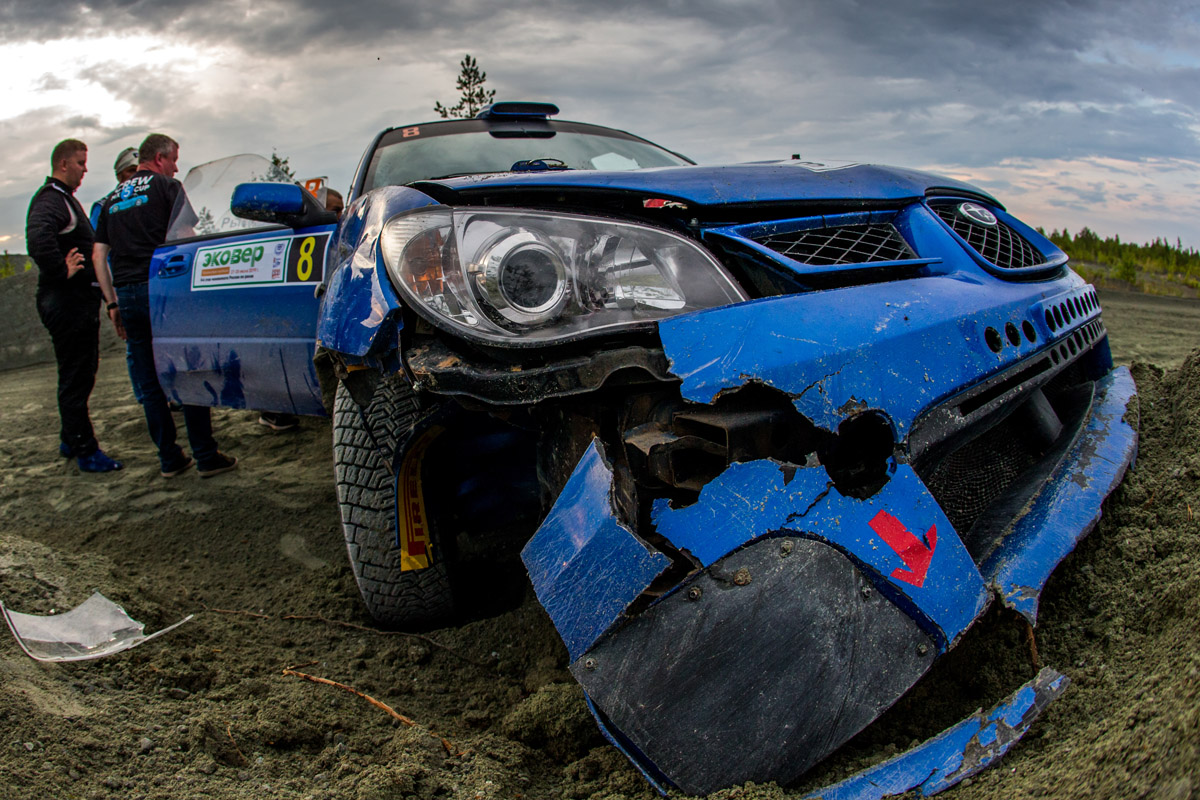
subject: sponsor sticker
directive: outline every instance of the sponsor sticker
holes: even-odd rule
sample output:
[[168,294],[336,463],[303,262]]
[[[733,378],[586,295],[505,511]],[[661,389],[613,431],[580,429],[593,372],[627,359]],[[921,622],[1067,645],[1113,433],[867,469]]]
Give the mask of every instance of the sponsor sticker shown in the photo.
[[424,454],[428,447],[443,429],[435,426],[424,434],[412,447],[406,455],[400,469],[397,498],[399,531],[397,535],[402,572],[426,569],[431,565],[430,540],[421,475]]
[[323,261],[328,234],[265,239],[199,248],[196,252],[191,287],[193,291],[244,288],[274,284],[319,282],[323,277]]
[[649,198],[643,200],[643,207],[649,209],[668,209],[672,208],[679,209],[687,209],[687,205],[681,202],[659,198]]

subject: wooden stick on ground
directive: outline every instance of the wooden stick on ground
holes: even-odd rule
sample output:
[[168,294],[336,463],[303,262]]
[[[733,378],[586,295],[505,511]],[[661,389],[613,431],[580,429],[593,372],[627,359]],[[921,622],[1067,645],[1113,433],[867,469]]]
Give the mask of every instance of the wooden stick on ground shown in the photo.
[[386,704],[345,684],[290,669],[284,669],[282,674],[298,677],[302,679],[321,684],[332,686],[346,691],[365,700],[369,703],[384,711],[407,727],[415,727],[416,723],[410,719],[400,714]]
[[243,766],[249,763],[246,757],[234,739],[231,729],[231,723],[227,723],[227,735]]
[[[332,686],[346,691],[365,700],[369,703],[384,711],[401,723],[408,727],[418,727],[416,722],[400,714],[386,704],[374,698],[347,685],[328,679],[290,669],[283,669],[282,674],[289,676],[293,676],[316,683]],[[455,755],[457,751],[448,740],[430,732],[430,736],[439,740],[447,754]]]
[[1030,623],[1026,622],[1026,639],[1033,668],[1036,673],[1041,667],[1040,659],[1036,641],[1035,631],[1033,627]]
[[203,609],[209,612],[230,615],[237,615],[265,619],[271,619],[270,615],[241,610],[231,610],[211,608],[201,603]]

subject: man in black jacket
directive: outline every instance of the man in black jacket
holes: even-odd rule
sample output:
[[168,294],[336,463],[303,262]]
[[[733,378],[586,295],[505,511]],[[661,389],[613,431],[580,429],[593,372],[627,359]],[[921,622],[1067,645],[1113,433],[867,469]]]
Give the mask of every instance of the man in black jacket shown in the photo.
[[28,251],[40,270],[36,298],[40,318],[50,333],[58,367],[58,402],[61,424],[60,455],[76,458],[80,469],[86,472],[109,472],[123,467],[98,448],[88,410],[88,399],[93,388],[98,364],[99,307],[101,296],[91,262],[94,233],[86,213],[74,195],[86,173],[87,147],[82,141],[67,138],[52,150],[52,173],[32,199],[27,216],[26,237]]

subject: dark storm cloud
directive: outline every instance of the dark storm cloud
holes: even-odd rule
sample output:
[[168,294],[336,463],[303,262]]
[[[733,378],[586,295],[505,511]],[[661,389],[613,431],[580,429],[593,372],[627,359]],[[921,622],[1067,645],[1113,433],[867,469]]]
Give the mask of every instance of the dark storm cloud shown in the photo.
[[[1163,43],[1186,42],[1186,25],[1196,23],[1196,8],[1192,3],[1166,0],[1130,3],[1119,0],[1057,0],[981,4],[942,0],[825,3],[784,0],[671,2],[651,4],[638,0],[612,0],[601,5],[588,0],[510,0],[501,7],[483,0],[444,0],[436,5],[422,0],[365,0],[346,6],[321,0],[216,0],[199,4],[191,0],[159,0],[155,2],[46,0],[37,3],[12,0],[0,5],[0,36],[10,40],[43,40],[81,34],[82,29],[173,34],[199,41],[258,45],[271,42],[289,50],[299,45],[354,40],[364,44],[401,37],[418,41],[430,31],[446,31],[469,35],[478,26],[493,26],[497,20],[516,17],[529,21],[552,19],[586,32],[588,24],[617,19],[658,21],[697,20],[730,35],[747,28],[783,29],[796,43],[835,42],[845,64],[869,70],[881,63],[904,64],[904,72],[927,73],[952,68],[965,74],[989,72],[994,66],[991,55],[1008,52],[1005,62],[1037,55],[1078,53],[1113,31],[1134,40]],[[523,44],[509,36],[495,45]]]
[[[435,5],[421,0],[366,0],[348,7],[321,0],[242,0],[130,2],[121,0],[10,2],[0,8],[0,36],[9,41],[78,35],[82,29],[163,34],[192,44],[233,45],[253,54],[327,53],[329,58],[361,58],[374,47],[381,59],[403,45],[413,60],[429,56],[434,49],[467,42],[494,76],[507,60],[539,49],[548,29],[575,41],[579,51],[602,50],[609,44],[588,36],[596,27],[618,20],[654,25],[689,24],[706,30],[712,40],[728,46],[700,48],[674,63],[654,63],[654,52],[644,54],[651,78],[666,80],[674,73],[703,79],[752,65],[772,88],[790,83],[792,90],[848,79],[911,81],[929,88],[879,94],[871,98],[880,111],[920,108],[918,103],[950,98],[993,114],[1011,101],[1121,103],[1164,97],[1185,105],[1190,115],[1200,110],[1200,72],[1193,66],[1170,69],[1138,66],[1136,53],[1120,52],[1121,41],[1145,48],[1178,47],[1188,52],[1200,22],[1195,4],[1173,0],[1052,0],[1048,2],[964,3],[953,0],[909,0],[902,2],[799,3],[783,0],[671,2],[654,4],[621,0],[599,4],[582,0],[510,0],[501,7],[481,0],[446,0]],[[571,71],[571,63],[547,63],[543,69]],[[629,92],[643,87],[608,87]]]
[[[1179,161],[1174,187],[1195,171],[1200,127],[1200,10],[1193,0],[1066,0],[966,3],[956,0],[805,2],[794,0],[611,0],[508,0],[504,5],[477,0],[367,0],[346,6],[322,0],[97,0],[90,2],[0,0],[0,41],[7,44],[70,37],[144,33],[214,58],[194,72],[183,66],[133,67],[110,53],[78,74],[46,74],[37,87],[49,93],[71,81],[100,85],[131,108],[129,129],[86,129],[87,140],[122,145],[158,128],[182,138],[187,161],[247,150],[269,152],[272,146],[344,184],[369,135],[383,126],[431,119],[434,99],[452,104],[457,63],[465,52],[476,56],[500,99],[553,100],[563,108],[563,116],[629,129],[705,162],[775,158],[798,152],[808,157],[895,163],[976,173],[984,167],[1043,170],[1046,162],[1075,161],[1127,188],[1162,175],[1152,161]],[[994,170],[992,189],[1033,197],[1050,184],[1081,185],[1078,175],[1028,180]],[[75,135],[67,117],[84,112],[59,110],[42,138]],[[1061,193],[1059,201],[1076,209],[1088,206],[1089,185]],[[1128,192],[1113,189],[1107,201],[1123,201]]]

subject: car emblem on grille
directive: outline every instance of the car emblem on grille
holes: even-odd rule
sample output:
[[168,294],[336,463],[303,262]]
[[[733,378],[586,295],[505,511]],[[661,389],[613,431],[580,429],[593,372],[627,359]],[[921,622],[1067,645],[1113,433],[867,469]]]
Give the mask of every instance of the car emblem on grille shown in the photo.
[[997,225],[998,221],[995,215],[987,209],[979,204],[969,202],[965,202],[958,205],[957,209],[960,214],[974,224],[981,225],[987,227],[993,227]]

